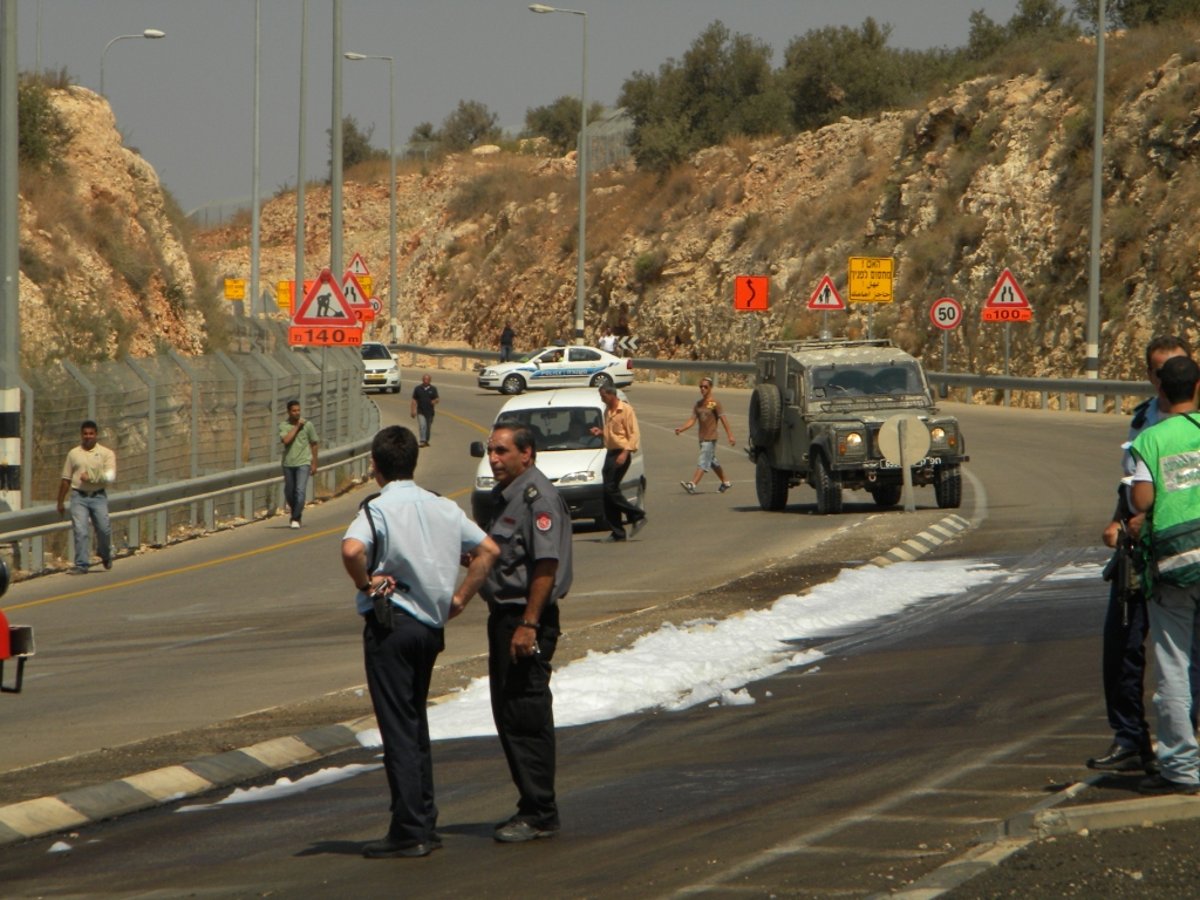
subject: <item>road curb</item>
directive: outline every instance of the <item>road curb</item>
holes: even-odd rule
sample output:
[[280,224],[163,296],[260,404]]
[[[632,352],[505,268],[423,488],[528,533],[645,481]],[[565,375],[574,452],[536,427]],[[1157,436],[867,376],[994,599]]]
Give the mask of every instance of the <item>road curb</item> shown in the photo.
[[882,567],[901,562],[912,562],[926,555],[970,528],[972,523],[958,514],[950,514],[901,544],[870,560],[871,565]]
[[283,737],[104,783],[0,807],[0,846],[75,828],[241,783],[339,752],[360,747],[359,733],[375,727],[374,717],[368,716],[349,721],[311,729],[294,736]]

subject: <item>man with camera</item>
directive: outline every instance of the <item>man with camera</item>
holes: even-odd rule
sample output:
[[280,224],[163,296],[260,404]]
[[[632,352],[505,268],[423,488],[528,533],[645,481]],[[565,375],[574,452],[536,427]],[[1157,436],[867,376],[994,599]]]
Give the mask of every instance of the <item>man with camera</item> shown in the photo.
[[[462,611],[481,586],[499,552],[497,545],[451,501],[419,487],[413,480],[418,454],[417,439],[409,429],[393,425],[376,433],[371,453],[375,478],[382,491],[365,501],[342,539],[342,561],[356,589],[356,609],[364,619],[363,645],[368,686],[383,744],[385,768],[391,796],[391,823],[385,838],[365,844],[362,851],[367,858],[422,857],[443,846],[437,833],[431,749],[426,707],[435,659],[443,648],[445,623]],[[462,584],[455,588],[460,564],[465,561],[468,569]]]

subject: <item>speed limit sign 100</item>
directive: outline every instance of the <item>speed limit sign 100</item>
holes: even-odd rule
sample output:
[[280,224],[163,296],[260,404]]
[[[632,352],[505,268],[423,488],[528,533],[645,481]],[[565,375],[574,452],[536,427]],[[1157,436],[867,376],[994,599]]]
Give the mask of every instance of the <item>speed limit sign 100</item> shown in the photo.
[[952,330],[960,324],[963,314],[962,305],[956,300],[948,297],[937,300],[930,309],[930,317],[934,326],[946,330]]

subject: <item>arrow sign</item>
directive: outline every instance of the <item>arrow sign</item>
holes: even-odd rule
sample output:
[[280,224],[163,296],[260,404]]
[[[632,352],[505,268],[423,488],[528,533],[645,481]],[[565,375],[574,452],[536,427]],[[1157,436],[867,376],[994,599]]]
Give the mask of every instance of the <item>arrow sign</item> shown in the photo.
[[735,281],[734,302],[735,310],[742,311],[765,311],[769,308],[768,299],[768,293],[769,279],[764,276],[736,276]]
[[825,274],[810,297],[807,304],[807,309],[821,311],[843,310],[847,307],[828,274]]
[[616,348],[622,351],[635,352],[638,347],[638,339],[633,336],[622,336],[617,339],[616,344]]

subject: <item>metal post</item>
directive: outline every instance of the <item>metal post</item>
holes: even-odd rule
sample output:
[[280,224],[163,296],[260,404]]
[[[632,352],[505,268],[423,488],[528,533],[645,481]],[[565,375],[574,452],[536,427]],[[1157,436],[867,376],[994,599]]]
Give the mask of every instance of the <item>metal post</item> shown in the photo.
[[307,29],[308,0],[303,0],[301,18],[300,64],[299,83],[299,112],[296,207],[295,264],[292,300],[294,312],[303,296],[305,244],[305,181],[306,99]]
[[394,57],[387,57],[389,69],[389,314],[390,338],[393,343],[399,341],[397,309],[397,206],[395,131],[395,94]]
[[19,250],[18,191],[18,125],[17,0],[0,0],[0,509],[22,509],[22,458],[20,434],[21,396],[19,370]]
[[[1097,24],[1097,65],[1094,119],[1089,277],[1087,317],[1086,322],[1086,378],[1096,380],[1099,376],[1099,318],[1100,262],[1102,219],[1102,177],[1104,114],[1104,77],[1105,55],[1105,0],[1099,0]],[[1085,402],[1087,412],[1097,412],[1096,396],[1088,395]]]
[[252,206],[251,241],[250,309],[251,318],[255,316],[261,311],[261,302],[259,294],[260,258],[260,108],[261,82],[261,0],[255,0],[254,59],[252,180],[251,198]]
[[343,201],[342,197],[343,175],[342,70],[342,0],[333,0],[332,7],[333,18],[331,39],[333,58],[331,110],[332,121],[331,126],[330,219],[331,223],[330,244],[330,271],[335,278],[340,280],[343,272]]

